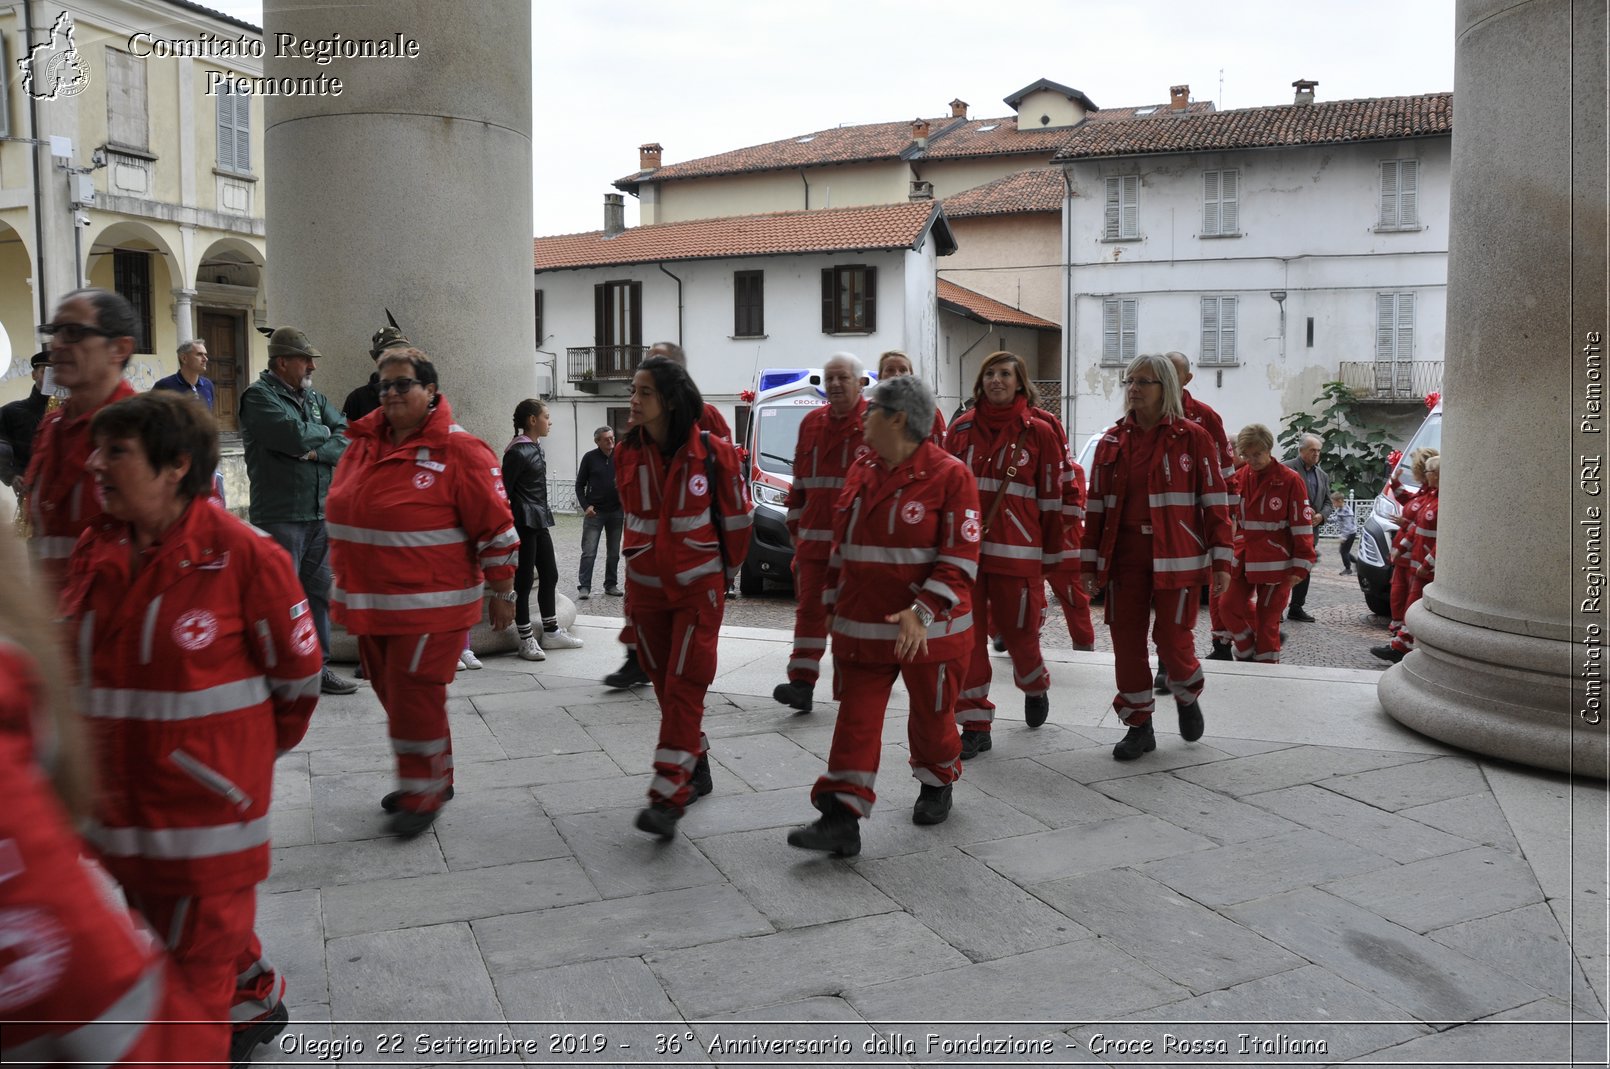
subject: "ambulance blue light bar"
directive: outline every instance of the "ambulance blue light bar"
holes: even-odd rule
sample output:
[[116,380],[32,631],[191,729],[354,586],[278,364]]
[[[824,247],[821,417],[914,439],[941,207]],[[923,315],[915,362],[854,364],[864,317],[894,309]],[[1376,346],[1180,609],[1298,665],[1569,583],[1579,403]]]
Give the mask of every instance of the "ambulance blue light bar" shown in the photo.
[[770,369],[761,373],[759,381],[759,392],[763,393],[777,387],[797,383],[807,379],[810,374],[810,369]]

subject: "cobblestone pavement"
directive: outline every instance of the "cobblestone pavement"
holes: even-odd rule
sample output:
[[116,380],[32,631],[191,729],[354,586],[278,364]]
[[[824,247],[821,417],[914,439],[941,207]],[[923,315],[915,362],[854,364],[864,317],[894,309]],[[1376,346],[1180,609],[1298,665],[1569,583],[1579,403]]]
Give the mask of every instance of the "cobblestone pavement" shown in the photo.
[[[1317,619],[1314,624],[1287,623],[1282,662],[1288,664],[1382,671],[1387,665],[1369,654],[1369,648],[1387,641],[1386,619],[1370,614],[1354,576],[1340,576],[1336,541],[1327,540],[1321,544],[1321,558],[1311,584],[1306,609]],[[787,587],[769,586],[765,595],[732,599],[726,608],[725,623],[736,626],[793,629],[794,599]],[[575,515],[559,515],[552,531],[562,593],[574,598],[580,557],[581,518]],[[1044,649],[1072,649],[1061,607],[1051,598],[1050,614],[1041,636]],[[601,547],[593,582],[593,600],[579,607],[583,613],[610,615],[620,612],[619,603],[599,597],[603,586],[603,551]],[[1198,618],[1198,651],[1205,652],[1209,646],[1209,620],[1204,606]],[[1096,650],[1111,652],[1110,639],[1096,607]]]

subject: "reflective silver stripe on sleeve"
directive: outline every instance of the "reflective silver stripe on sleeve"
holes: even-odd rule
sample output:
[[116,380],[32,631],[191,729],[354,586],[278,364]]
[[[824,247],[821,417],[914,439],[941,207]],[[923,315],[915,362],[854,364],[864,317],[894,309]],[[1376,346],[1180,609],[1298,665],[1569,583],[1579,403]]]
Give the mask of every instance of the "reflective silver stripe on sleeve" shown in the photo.
[[77,537],[53,536],[41,536],[30,539],[30,544],[38,558],[45,559],[63,559],[70,556],[77,542]]
[[1148,503],[1150,507],[1155,508],[1173,506],[1194,506],[1198,501],[1197,495],[1187,492],[1169,492],[1171,493],[1153,494],[1148,494]]
[[745,513],[723,517],[723,529],[727,531],[733,531],[745,529],[751,526],[753,521],[750,513]]
[[1261,531],[1272,531],[1286,529],[1289,525],[1289,521],[1267,521],[1243,520],[1240,525],[1244,530]]
[[937,550],[930,547],[894,547],[866,546],[843,542],[841,549],[843,560],[870,563],[907,564],[922,564],[934,562],[938,555]]
[[92,821],[87,824],[86,838],[109,856],[179,860],[212,857],[246,850],[265,845],[270,841],[270,818],[266,815],[253,821],[209,827],[175,828],[109,827]]
[[[834,616],[833,632],[850,638],[891,640],[899,637],[900,625],[879,622],[872,623],[849,620],[841,616]],[[931,640],[961,633],[972,627],[972,613],[948,620],[937,620],[927,628],[925,637]]]
[[1291,527],[1291,534],[1296,535],[1307,536],[1311,537],[1315,531],[1311,525],[1297,525]]
[[[1027,498],[1036,498],[1036,488],[1016,481],[1008,481],[1006,488],[1006,496],[1015,496]],[[1000,492],[1002,481],[997,478],[977,478],[977,484],[981,495],[985,492]]]
[[1210,564],[1210,557],[1205,554],[1190,557],[1170,558],[1154,558],[1154,571],[1165,572],[1185,572],[1208,568]]
[[831,530],[799,528],[797,541],[810,541],[831,542],[833,534]]
[[1230,502],[1229,495],[1223,491],[1200,494],[1196,500],[1204,507],[1228,506]]
[[811,477],[803,477],[794,481],[794,485],[806,490],[821,489],[842,489],[845,484],[845,479],[841,477],[829,477],[813,476]]
[[921,589],[929,591],[946,600],[951,605],[959,604],[960,596],[947,585],[929,577],[922,585]]
[[511,525],[488,540],[483,541],[477,544],[477,551],[483,553],[487,550],[515,546],[519,543],[518,531]]
[[1229,562],[1234,560],[1234,552],[1231,546],[1217,546],[1213,548],[1211,556],[1214,561],[1224,561]]
[[392,547],[420,547],[459,544],[467,541],[468,537],[462,528],[452,528],[417,531],[393,531],[365,528],[331,523],[326,525],[329,537],[359,544]]
[[495,557],[482,557],[480,563],[483,569],[502,566],[516,566],[518,562],[518,551],[514,551]]
[[642,517],[636,514],[628,513],[625,518],[625,528],[635,533],[653,535],[657,533],[659,519]]
[[942,554],[936,558],[936,563],[944,563],[955,567],[961,570],[969,580],[976,579],[977,573],[977,563],[976,559],[956,557]]
[[108,688],[92,688],[88,693],[87,714],[90,718],[150,721],[183,721],[249,708],[266,700],[270,691],[263,677],[254,677],[195,691],[181,692]]
[[483,593],[483,586],[478,584],[470,588],[415,594],[396,594],[390,595],[350,593],[332,585],[330,601],[343,603],[349,609],[364,610],[400,611],[461,606],[480,601]]
[[1042,550],[1036,546],[1012,546],[986,541],[982,543],[981,554],[989,556],[1038,561],[1042,559]]

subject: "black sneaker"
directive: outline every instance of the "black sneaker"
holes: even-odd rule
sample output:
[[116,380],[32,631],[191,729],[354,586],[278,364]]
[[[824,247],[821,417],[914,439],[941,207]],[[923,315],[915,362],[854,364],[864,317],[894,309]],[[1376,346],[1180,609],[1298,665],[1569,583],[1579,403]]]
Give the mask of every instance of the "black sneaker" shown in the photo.
[[576,601],[581,602],[590,600],[590,591],[584,589],[577,592]]
[[629,651],[626,659],[621,668],[605,677],[603,681],[604,685],[613,689],[628,689],[638,686],[649,684],[650,680],[640,665],[635,651]]
[[241,1069],[250,1064],[256,1047],[271,1040],[285,1029],[289,1020],[288,1011],[282,1001],[265,1016],[232,1032],[230,1046],[230,1062],[233,1069]]
[[913,823],[920,825],[936,825],[942,823],[947,819],[952,800],[952,784],[947,784],[941,787],[921,784],[919,796],[913,808]]
[[773,692],[774,700],[801,713],[811,713],[814,684],[810,681],[796,680],[776,686]]
[[1048,718],[1049,708],[1048,693],[1044,692],[1038,694],[1025,696],[1025,718],[1027,725],[1031,728],[1036,728],[1044,724]]
[[388,822],[387,831],[404,839],[411,839],[423,834],[435,821],[441,809],[420,812],[399,810],[393,814]]
[[355,681],[337,675],[326,666],[322,672],[320,684],[321,693],[328,695],[349,695],[356,692],[358,685]]
[[623,597],[623,591],[617,587],[607,586],[606,587],[604,592],[606,596],[613,597]]
[[1211,652],[1206,659],[1213,661],[1229,661],[1233,660],[1232,644],[1213,639]]
[[682,814],[681,809],[667,802],[657,801],[639,812],[635,820],[635,828],[656,836],[663,841],[670,841],[674,836],[676,824]]
[[967,760],[991,749],[992,745],[991,733],[986,731],[972,731],[964,729],[961,734],[961,745],[960,756],[962,760]]
[[694,792],[692,800],[708,795],[713,792],[713,783],[708,755],[700,754],[692,773],[690,782]]
[[1197,701],[1193,700],[1188,705],[1177,705],[1180,734],[1185,741],[1194,742],[1201,738],[1205,729],[1205,723],[1203,714]]
[[1401,662],[1406,655],[1406,651],[1399,650],[1389,644],[1370,648],[1369,652],[1376,657],[1395,664]]
[[843,857],[854,856],[860,852],[859,820],[854,813],[845,807],[836,803],[830,803],[829,809],[814,823],[790,830],[787,835],[787,844],[799,848],[827,852]]
[[1004,637],[997,635],[992,638],[992,646],[995,652],[1000,653],[1006,652],[1007,646]]
[[1154,692],[1157,694],[1164,694],[1169,693],[1168,679],[1166,669],[1160,667],[1156,673],[1154,680]]
[[[383,797],[381,804],[382,810],[388,814],[397,812],[400,807],[400,801],[405,792],[399,790],[390,792]],[[451,800],[454,796],[454,787],[450,784],[446,789],[443,800]]]
[[1288,611],[1286,618],[1290,621],[1308,623],[1316,622],[1314,617],[1313,617],[1301,608],[1293,608]]
[[1152,752],[1156,747],[1155,735],[1151,723],[1148,721],[1143,724],[1130,726],[1124,738],[1115,745],[1113,752],[1114,759],[1120,761],[1130,761],[1136,759],[1145,753]]

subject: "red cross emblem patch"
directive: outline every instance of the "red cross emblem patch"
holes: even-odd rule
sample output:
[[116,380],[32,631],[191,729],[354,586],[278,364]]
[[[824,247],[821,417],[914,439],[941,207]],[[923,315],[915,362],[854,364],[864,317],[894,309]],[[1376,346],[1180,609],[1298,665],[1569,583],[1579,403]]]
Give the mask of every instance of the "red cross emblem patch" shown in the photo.
[[912,501],[907,503],[902,507],[901,516],[904,522],[914,525],[920,523],[926,515],[926,507],[921,501]]
[[172,634],[174,641],[184,649],[193,651],[202,649],[211,644],[217,635],[218,625],[216,617],[209,611],[202,609],[188,611],[180,616],[173,625]]

